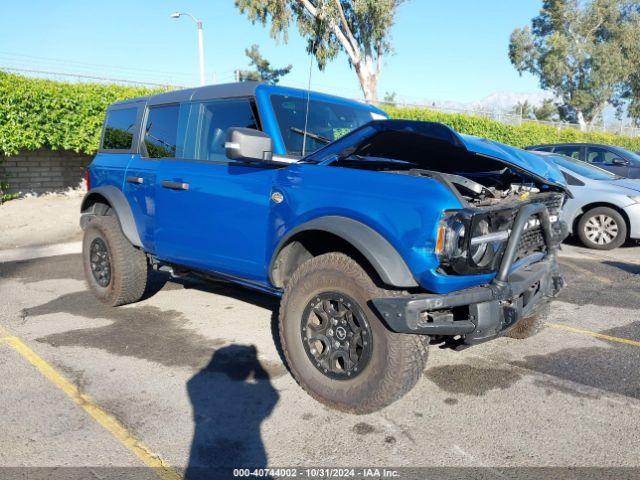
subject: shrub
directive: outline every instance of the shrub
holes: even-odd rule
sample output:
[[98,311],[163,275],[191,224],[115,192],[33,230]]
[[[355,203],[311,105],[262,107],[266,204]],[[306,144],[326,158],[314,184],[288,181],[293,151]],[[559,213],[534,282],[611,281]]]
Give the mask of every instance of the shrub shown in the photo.
[[483,137],[521,148],[532,145],[550,143],[569,143],[573,142],[588,143],[598,143],[616,145],[635,151],[640,150],[640,137],[629,137],[612,134],[596,132],[584,132],[571,128],[561,128],[530,122],[526,122],[518,126],[504,124],[484,117],[460,114],[445,113],[422,108],[413,108],[384,106],[384,110],[389,114],[391,118],[438,122],[447,124],[460,133]]

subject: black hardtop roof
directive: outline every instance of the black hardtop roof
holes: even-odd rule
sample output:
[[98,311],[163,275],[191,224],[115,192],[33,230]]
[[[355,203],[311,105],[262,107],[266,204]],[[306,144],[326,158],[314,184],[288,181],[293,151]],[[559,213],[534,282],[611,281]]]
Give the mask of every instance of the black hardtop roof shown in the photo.
[[112,103],[108,108],[117,108],[129,106],[133,106],[140,103],[147,103],[151,105],[170,103],[193,100],[201,100],[221,98],[246,97],[255,95],[256,88],[264,82],[246,81],[248,82],[242,82],[211,85],[186,89],[171,91],[148,96],[133,98]]

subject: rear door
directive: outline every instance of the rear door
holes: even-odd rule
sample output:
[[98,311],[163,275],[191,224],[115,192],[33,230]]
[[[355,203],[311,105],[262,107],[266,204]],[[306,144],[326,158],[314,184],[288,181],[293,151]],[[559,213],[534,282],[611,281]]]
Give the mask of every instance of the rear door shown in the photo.
[[[157,253],[160,258],[174,263],[202,270],[223,273],[251,281],[266,284],[266,237],[270,211],[270,197],[272,184],[277,170],[272,166],[231,161],[226,157],[224,147],[227,129],[231,127],[259,128],[257,114],[249,98],[233,98],[182,103],[179,110],[177,130],[171,129],[175,134],[175,148],[162,154],[158,179],[156,230]],[[145,138],[147,144],[172,144],[173,140],[160,139],[152,127]]]
[[603,147],[595,146],[589,146],[587,149],[587,162],[623,177],[628,177],[629,173],[629,164],[628,160],[623,159],[620,155],[613,151]]
[[137,149],[138,127],[141,115],[143,110],[142,105],[137,105],[133,103],[124,104],[111,106],[107,111],[99,150],[90,167],[91,177],[91,184],[97,187],[110,185],[122,190],[127,165]]
[[[139,147],[130,158],[123,180],[123,190],[131,208],[142,243],[145,251],[153,253],[155,249],[154,235],[156,179],[158,160],[141,155]],[[144,103],[140,109],[138,122],[140,126],[144,121]]]

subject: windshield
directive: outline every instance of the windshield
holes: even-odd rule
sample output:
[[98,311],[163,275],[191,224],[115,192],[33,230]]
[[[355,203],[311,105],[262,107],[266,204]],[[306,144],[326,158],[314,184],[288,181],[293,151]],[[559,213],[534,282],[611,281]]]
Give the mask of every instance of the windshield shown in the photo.
[[593,180],[610,180],[618,178],[618,176],[607,171],[571,157],[555,154],[544,157],[551,157],[556,164],[586,178]]
[[[347,133],[375,119],[378,115],[367,109],[356,106],[315,100],[310,100],[307,119],[307,98],[280,95],[271,95],[271,101],[284,143],[288,154],[293,155],[303,155],[303,141],[306,155],[338,139]],[[304,138],[305,120],[307,125],[307,137],[305,142]]]

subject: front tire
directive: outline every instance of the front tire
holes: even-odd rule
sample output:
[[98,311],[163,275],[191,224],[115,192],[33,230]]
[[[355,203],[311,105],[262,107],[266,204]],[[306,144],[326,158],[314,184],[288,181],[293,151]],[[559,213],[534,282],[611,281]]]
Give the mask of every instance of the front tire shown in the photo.
[[613,209],[608,207],[596,207],[583,214],[578,223],[578,235],[583,245],[589,248],[601,250],[611,250],[620,247],[626,241],[627,233],[627,227],[626,222],[620,213]]
[[401,334],[389,331],[370,307],[370,299],[390,294],[379,288],[358,263],[342,253],[328,253],[311,259],[301,265],[286,286],[280,307],[279,325],[282,348],[291,373],[304,390],[321,403],[345,412],[364,414],[379,410],[400,398],[414,386],[423,372],[427,359],[426,338],[415,335]]
[[145,292],[149,269],[147,259],[143,251],[134,247],[123,234],[117,216],[96,216],[90,222],[84,232],[83,245],[83,259],[85,278],[90,288],[100,301],[111,306],[117,306],[132,303],[141,299]]

